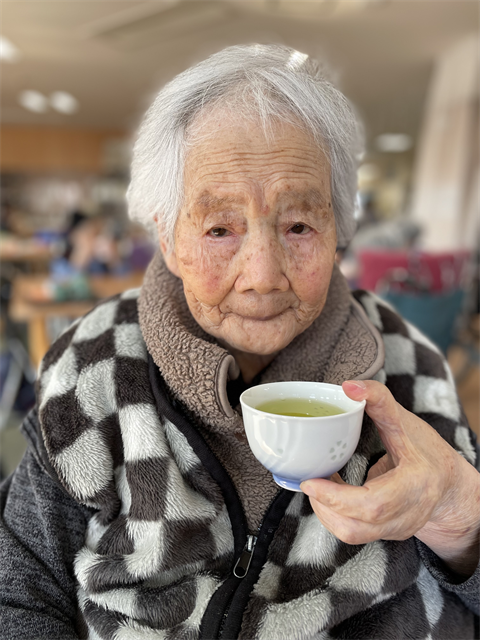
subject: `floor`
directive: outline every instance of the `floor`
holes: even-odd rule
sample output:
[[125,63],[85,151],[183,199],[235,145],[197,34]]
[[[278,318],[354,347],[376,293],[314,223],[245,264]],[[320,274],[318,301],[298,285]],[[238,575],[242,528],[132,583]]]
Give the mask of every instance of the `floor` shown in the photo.
[[18,465],[26,449],[26,442],[18,427],[22,420],[22,416],[17,414],[13,414],[10,419],[7,425],[0,433],[0,480],[11,474]]
[[[457,390],[471,429],[476,433],[480,440],[480,370],[478,366],[472,366],[468,371],[462,380],[457,383]],[[456,347],[450,350],[448,359],[453,373],[455,374],[463,364],[465,359],[465,354]]]

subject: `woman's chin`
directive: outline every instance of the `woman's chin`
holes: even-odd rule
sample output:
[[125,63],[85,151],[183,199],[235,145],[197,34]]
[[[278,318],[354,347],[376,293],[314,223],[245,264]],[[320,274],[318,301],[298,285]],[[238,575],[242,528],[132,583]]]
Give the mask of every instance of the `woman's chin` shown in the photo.
[[257,320],[248,318],[242,320],[240,331],[224,331],[221,336],[217,336],[223,342],[233,349],[254,355],[267,356],[278,352],[287,346],[299,333],[297,323],[281,321],[277,319],[267,320]]

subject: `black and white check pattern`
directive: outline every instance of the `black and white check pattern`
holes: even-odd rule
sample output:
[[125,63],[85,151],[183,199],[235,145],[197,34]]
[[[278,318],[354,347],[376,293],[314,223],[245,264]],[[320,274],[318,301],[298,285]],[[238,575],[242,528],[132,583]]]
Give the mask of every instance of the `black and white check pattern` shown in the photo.
[[[180,429],[157,412],[148,373],[147,351],[138,325],[136,289],[102,303],[60,337],[43,361],[38,386],[40,422],[49,460],[63,486],[78,502],[94,507],[85,544],[75,561],[79,603],[89,629],[91,639],[198,638],[201,621],[212,595],[231,573],[234,548],[232,526],[221,491]],[[440,587],[421,561],[414,539],[354,546],[341,543],[320,524],[303,494],[297,494],[291,501],[270,546],[267,559],[244,612],[241,639],[374,638],[439,638],[461,619],[465,611],[460,599]],[[475,462],[475,451],[459,405],[449,368],[435,347],[413,327],[400,319],[388,306],[370,293],[357,292],[356,297],[384,338],[386,354],[385,365],[376,375],[404,407],[422,417],[470,462]],[[384,449],[372,421],[366,416],[358,449],[342,472],[348,483],[363,483],[370,460]]]
[[[137,323],[136,292],[129,292],[100,305],[60,338],[44,360],[39,381],[40,419],[50,460],[64,486],[77,500],[98,510],[89,523],[86,544],[76,558],[75,571],[79,584],[79,600],[91,630],[91,637],[111,637],[132,639],[143,636],[145,629],[172,629],[179,625],[197,630],[206,605],[219,583],[217,567],[228,573],[233,553],[233,540],[231,526],[219,488],[204,471],[198,458],[180,431],[168,421],[161,421],[156,409],[149,382],[146,349]],[[165,586],[173,583],[175,587],[165,592]],[[153,637],[166,637],[163,632]]]

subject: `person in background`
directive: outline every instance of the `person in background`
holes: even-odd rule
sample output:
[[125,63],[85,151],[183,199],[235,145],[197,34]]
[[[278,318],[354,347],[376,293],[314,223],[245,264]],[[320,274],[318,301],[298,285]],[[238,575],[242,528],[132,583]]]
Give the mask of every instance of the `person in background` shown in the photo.
[[44,300],[65,300],[91,298],[93,296],[88,279],[90,275],[121,274],[129,268],[119,251],[119,235],[114,222],[110,217],[103,215],[90,216],[77,209],[72,215],[65,233],[65,241],[61,255],[53,259],[50,264],[50,278],[46,280],[42,289],[38,295]]
[[118,267],[120,260],[118,253],[117,238],[112,226],[112,222],[108,217],[100,215],[94,216],[88,216],[79,210],[75,210],[72,214],[66,233],[66,245],[63,258],[68,261],[75,270],[86,273],[107,273],[113,271]]

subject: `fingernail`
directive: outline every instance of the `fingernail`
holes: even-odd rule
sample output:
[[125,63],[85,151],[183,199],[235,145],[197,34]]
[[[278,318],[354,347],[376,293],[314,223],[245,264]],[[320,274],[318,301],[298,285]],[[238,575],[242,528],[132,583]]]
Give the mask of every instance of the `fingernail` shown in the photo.
[[366,389],[366,385],[363,381],[357,380],[347,380],[349,381],[345,381],[350,385],[353,385],[358,387],[362,389]]
[[300,486],[301,490],[308,496],[314,496],[315,494],[314,487],[310,484],[307,482],[303,482]]

